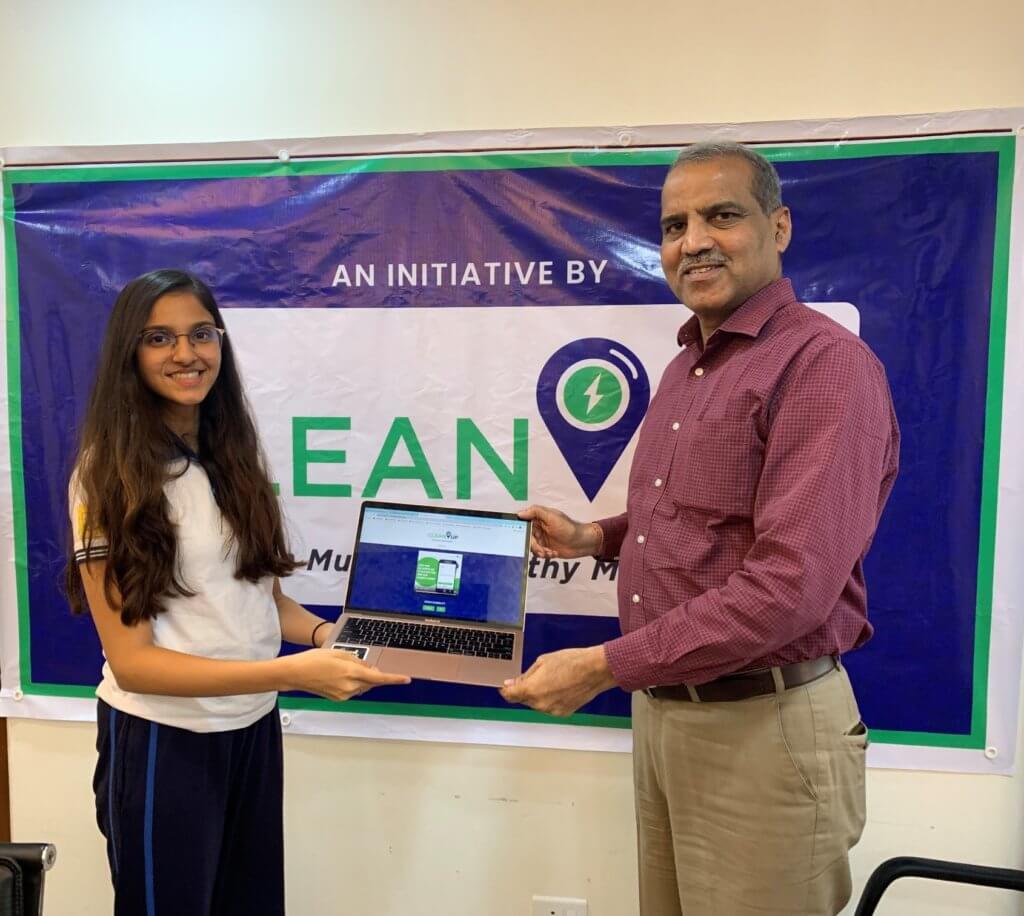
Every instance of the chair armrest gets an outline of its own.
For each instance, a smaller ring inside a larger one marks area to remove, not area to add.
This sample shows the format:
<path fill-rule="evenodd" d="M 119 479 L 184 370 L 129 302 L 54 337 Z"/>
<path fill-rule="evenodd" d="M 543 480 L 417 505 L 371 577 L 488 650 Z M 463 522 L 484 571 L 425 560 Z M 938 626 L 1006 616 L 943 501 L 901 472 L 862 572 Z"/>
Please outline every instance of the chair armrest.
<path fill-rule="evenodd" d="M 1020 891 L 1024 892 L 1024 871 L 940 860 L 912 857 L 896 857 L 881 863 L 869 877 L 855 912 L 855 916 L 871 916 L 875 911 L 879 900 L 889 885 L 899 878 L 914 877 Z"/>

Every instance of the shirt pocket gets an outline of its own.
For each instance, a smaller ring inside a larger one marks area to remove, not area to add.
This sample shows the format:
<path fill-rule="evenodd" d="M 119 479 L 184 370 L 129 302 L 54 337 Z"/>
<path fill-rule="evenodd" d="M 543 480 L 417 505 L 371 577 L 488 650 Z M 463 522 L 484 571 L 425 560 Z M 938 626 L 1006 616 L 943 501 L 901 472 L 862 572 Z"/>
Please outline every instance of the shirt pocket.
<path fill-rule="evenodd" d="M 725 521 L 735 519 L 751 519 L 757 487 L 764 461 L 764 442 L 759 438 L 754 422 L 748 419 L 703 418 L 688 422 L 676 450 L 666 485 L 666 497 L 675 512 L 694 512 L 706 516 L 709 521 Z"/>

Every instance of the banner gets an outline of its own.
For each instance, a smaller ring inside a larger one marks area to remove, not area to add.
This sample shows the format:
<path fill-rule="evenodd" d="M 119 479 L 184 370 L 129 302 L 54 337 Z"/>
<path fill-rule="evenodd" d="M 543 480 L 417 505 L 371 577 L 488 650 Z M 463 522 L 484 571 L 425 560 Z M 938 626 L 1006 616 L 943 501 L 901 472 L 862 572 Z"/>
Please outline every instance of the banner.
<path fill-rule="evenodd" d="M 122 284 L 148 270 L 179 265 L 204 277 L 219 298 L 280 493 L 301 571 L 284 583 L 286 593 L 332 619 L 343 601 L 360 499 L 516 510 L 533 501 L 555 505 L 581 519 L 622 511 L 635 434 L 688 312 L 674 300 L 660 272 L 659 188 L 677 149 L 667 146 L 632 150 L 402 154 L 306 160 L 10 167 L 3 169 L 9 474 L 4 476 L 3 653 L 1 712 L 8 715 L 85 716 L 103 662 L 92 622 L 71 616 L 60 588 L 67 543 L 66 482 L 107 316 Z M 760 150 L 777 164 L 795 235 L 783 264 L 800 298 L 860 334 L 886 366 L 903 435 L 901 472 L 865 566 L 875 638 L 845 659 L 874 742 L 872 763 L 999 771 L 1012 767 L 1013 741 L 991 739 L 1016 732 L 1016 670 L 1000 685 L 989 676 L 990 642 L 1002 625 L 993 605 L 1016 140 L 1009 131 L 864 142 L 764 144 Z M 341 705 L 302 695 L 281 698 L 293 730 L 628 749 L 629 697 L 616 689 L 601 695 L 567 722 L 505 704 L 493 689 L 421 681 Z M 618 634 L 614 592 L 616 563 L 533 559 L 529 569 L 525 664 L 542 652 L 602 642 Z M 1018 654 L 1020 625 L 1007 621 Z"/>

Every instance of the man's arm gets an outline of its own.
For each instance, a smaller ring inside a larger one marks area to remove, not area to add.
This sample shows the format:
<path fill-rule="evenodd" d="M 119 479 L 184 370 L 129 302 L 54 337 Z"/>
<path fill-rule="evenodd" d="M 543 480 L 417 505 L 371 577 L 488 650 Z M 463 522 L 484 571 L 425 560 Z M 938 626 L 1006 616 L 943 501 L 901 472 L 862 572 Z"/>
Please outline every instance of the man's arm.
<path fill-rule="evenodd" d="M 507 702 L 526 704 L 540 711 L 559 716 L 567 716 L 615 683 L 610 671 L 603 645 L 577 649 L 569 649 L 540 656 L 529 669 L 517 678 L 507 680 L 500 691 Z M 627 527 L 626 514 L 596 522 L 577 522 L 558 510 L 541 506 L 531 506 L 519 513 L 521 517 L 533 521 L 531 549 L 536 555 L 546 557 L 617 556 Z"/>
<path fill-rule="evenodd" d="M 858 559 L 866 551 L 895 476 L 897 454 L 890 454 L 890 436 L 899 437 L 882 367 L 854 341 L 834 341 L 794 368 L 789 381 L 778 396 L 754 509 L 755 541 L 741 567 L 724 584 L 682 604 L 646 626 L 602 646 L 565 650 L 540 657 L 531 669 L 502 687 L 503 698 L 558 715 L 568 715 L 614 683 L 629 691 L 659 683 L 701 683 L 744 666 L 820 626 L 835 605 Z M 808 429 L 809 415 L 817 421 Z"/>
<path fill-rule="evenodd" d="M 654 684 L 705 682 L 730 671 L 738 670 L 821 626 L 837 603 L 857 561 L 868 548 L 895 475 L 896 455 L 889 453 L 896 423 L 882 366 L 855 341 L 835 339 L 798 358 L 776 400 L 753 512 L 755 540 L 740 568 L 722 586 L 692 598 L 643 627 L 606 644 L 606 656 L 617 683 L 629 691 Z"/>

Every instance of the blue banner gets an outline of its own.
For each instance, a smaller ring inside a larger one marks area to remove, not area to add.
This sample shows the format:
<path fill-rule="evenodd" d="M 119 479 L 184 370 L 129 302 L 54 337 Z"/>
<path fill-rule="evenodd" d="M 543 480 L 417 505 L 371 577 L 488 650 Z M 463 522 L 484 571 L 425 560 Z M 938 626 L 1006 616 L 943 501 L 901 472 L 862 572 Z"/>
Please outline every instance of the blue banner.
<path fill-rule="evenodd" d="M 533 501 L 552 455 L 570 464 L 576 505 L 624 503 L 624 486 L 611 474 L 663 369 L 602 324 L 601 315 L 633 308 L 637 324 L 655 312 L 685 320 L 661 276 L 659 253 L 660 190 L 671 151 L 411 157 L 288 163 L 8 170 L 4 175 L 8 286 L 8 387 L 12 442 L 22 687 L 26 694 L 87 695 L 98 679 L 102 658 L 91 620 L 71 617 L 59 587 L 67 547 L 66 482 L 107 316 L 117 291 L 130 279 L 156 267 L 183 266 L 208 280 L 222 305 L 264 328 L 257 310 L 285 314 L 285 325 L 310 329 L 297 344 L 331 357 L 331 312 L 342 311 L 383 349 L 398 345 L 400 328 L 415 329 L 424 362 L 443 351 L 436 388 L 419 403 L 388 403 L 388 432 L 408 448 L 417 477 L 400 485 L 385 470 L 400 463 L 384 434 L 372 470 L 354 485 L 316 481 L 308 429 L 340 430 L 337 404 L 311 426 L 296 411 L 275 461 L 285 505 L 358 503 L 359 496 L 468 502 L 470 460 L 489 453 L 483 419 L 516 431 L 490 461 L 507 500 Z M 853 304 L 862 336 L 886 366 L 903 437 L 900 475 L 866 565 L 873 640 L 845 659 L 875 741 L 973 748 L 984 746 L 1004 337 L 1013 136 L 994 136 L 765 149 L 779 169 L 795 232 L 783 265 L 804 302 Z M 447 322 L 484 327 L 489 340 L 508 333 L 510 372 L 528 346 L 540 348 L 540 365 L 577 345 L 563 337 L 523 340 L 515 326 L 549 319 L 571 327 L 582 346 L 594 340 L 625 357 L 619 369 L 634 393 L 612 457 L 576 462 L 576 431 L 552 446 L 553 382 L 539 379 L 509 415 L 492 415 L 480 373 L 501 377 L 501 367 L 477 365 L 473 339 L 453 343 Z M 606 640 L 618 633 L 617 620 L 605 613 L 565 613 L 552 591 L 565 576 L 564 592 L 585 578 L 610 596 L 614 569 L 559 567 L 554 573 L 535 562 L 530 579 L 546 579 L 543 603 L 529 605 L 525 664 L 541 652 Z M 534 712 L 506 707 L 493 690 L 419 681 L 411 688 L 380 689 L 347 707 L 358 710 L 542 721 Z M 413 446 L 418 415 L 446 398 L 446 385 L 464 392 L 457 408 L 458 462 L 448 493 L 433 488 Z M 595 699 L 573 722 L 615 726 L 628 725 L 629 697 L 615 689 Z M 300 555 L 312 578 L 331 564 L 323 539 Z M 333 587 L 304 600 L 325 614 L 336 615 L 343 594 Z M 337 557 L 351 547 L 352 530 L 330 532 Z M 285 704 L 326 709 L 326 702 L 297 696 Z M 354 396 L 376 379 L 347 378 Z M 575 322 L 575 307 L 587 307 L 585 324 Z M 661 354 L 675 344 L 661 331 Z"/>

